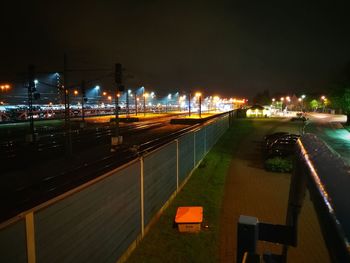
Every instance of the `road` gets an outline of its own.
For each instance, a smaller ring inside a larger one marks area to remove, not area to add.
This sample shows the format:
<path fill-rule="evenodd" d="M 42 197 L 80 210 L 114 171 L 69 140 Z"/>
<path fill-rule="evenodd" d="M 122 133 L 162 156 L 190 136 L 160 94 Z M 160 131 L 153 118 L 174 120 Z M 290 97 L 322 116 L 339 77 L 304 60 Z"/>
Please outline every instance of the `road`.
<path fill-rule="evenodd" d="M 346 122 L 346 115 L 336 115 L 321 113 L 307 113 L 308 121 L 305 128 L 305 132 L 316 134 L 320 138 L 332 149 L 340 155 L 346 163 L 350 164 L 350 135 L 349 131 L 344 128 L 342 124 Z"/>

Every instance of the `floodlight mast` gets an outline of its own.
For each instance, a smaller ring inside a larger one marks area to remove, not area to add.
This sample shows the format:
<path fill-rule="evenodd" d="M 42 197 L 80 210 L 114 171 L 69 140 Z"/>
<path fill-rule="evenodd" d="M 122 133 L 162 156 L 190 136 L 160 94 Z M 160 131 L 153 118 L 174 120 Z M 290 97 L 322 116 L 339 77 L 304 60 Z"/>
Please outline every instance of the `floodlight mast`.
<path fill-rule="evenodd" d="M 115 80 L 116 86 L 114 94 L 115 100 L 115 133 L 113 137 L 111 139 L 111 152 L 112 152 L 116 151 L 115 147 L 120 144 L 122 143 L 122 138 L 119 134 L 119 92 L 120 92 L 124 91 L 124 87 L 122 84 L 123 77 L 122 74 L 122 66 L 120 63 L 116 63 L 115 66 Z"/>

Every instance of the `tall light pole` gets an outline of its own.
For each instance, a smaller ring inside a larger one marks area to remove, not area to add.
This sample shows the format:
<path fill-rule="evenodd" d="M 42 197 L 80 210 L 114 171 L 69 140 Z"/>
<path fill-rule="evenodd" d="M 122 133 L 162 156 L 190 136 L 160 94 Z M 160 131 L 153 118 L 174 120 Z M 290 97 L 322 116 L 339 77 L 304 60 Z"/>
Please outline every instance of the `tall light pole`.
<path fill-rule="evenodd" d="M 201 99 L 202 95 L 199 91 L 198 93 L 197 91 L 196 96 L 198 98 L 199 102 L 199 118 L 201 118 Z"/>
<path fill-rule="evenodd" d="M 136 97 L 136 92 L 135 95 L 135 114 L 137 117 L 138 113 L 138 105 L 139 99 L 140 98 Z"/>
<path fill-rule="evenodd" d="M 36 90 L 36 82 L 34 78 L 35 78 L 35 69 L 34 65 L 29 65 L 28 68 L 28 112 L 30 125 L 29 126 L 30 131 L 29 138 L 30 142 L 36 141 L 35 140 L 34 135 L 35 137 L 34 127 L 33 108 L 33 94 Z"/>
<path fill-rule="evenodd" d="M 188 106 L 189 114 L 189 118 L 191 115 L 191 92 L 189 92 L 188 101 Z"/>
<path fill-rule="evenodd" d="M 148 93 L 144 93 L 143 96 L 143 104 L 144 116 L 146 116 L 146 98 L 150 95 Z"/>
<path fill-rule="evenodd" d="M 321 97 L 323 108 L 322 112 L 325 112 L 325 105 L 327 101 L 327 98 L 325 96 L 321 96 Z"/>
<path fill-rule="evenodd" d="M 166 114 L 168 111 L 169 100 L 171 100 L 172 95 L 170 94 L 168 94 L 166 102 Z"/>
<path fill-rule="evenodd" d="M 129 89 L 126 94 L 126 117 L 129 118 L 130 109 L 129 108 L 129 94 L 131 94 L 131 90 Z"/>
<path fill-rule="evenodd" d="M 115 64 L 115 84 L 116 84 L 114 93 L 115 105 L 115 132 L 114 136 L 111 137 L 111 152 L 112 152 L 116 151 L 115 147 L 120 144 L 122 143 L 122 138 L 119 134 L 119 92 L 123 92 L 124 91 L 124 87 L 122 84 L 123 80 L 122 71 L 122 66 L 120 63 L 116 63 L 118 64 Z"/>

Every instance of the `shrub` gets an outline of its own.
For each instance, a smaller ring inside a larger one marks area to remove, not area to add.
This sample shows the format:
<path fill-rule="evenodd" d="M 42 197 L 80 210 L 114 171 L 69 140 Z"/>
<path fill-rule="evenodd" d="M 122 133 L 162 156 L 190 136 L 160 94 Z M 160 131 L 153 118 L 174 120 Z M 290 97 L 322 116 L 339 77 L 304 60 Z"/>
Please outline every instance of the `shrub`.
<path fill-rule="evenodd" d="M 273 158 L 267 159 L 265 162 L 265 166 L 266 170 L 276 172 L 291 172 L 293 167 L 292 160 L 288 158 L 275 157 Z"/>

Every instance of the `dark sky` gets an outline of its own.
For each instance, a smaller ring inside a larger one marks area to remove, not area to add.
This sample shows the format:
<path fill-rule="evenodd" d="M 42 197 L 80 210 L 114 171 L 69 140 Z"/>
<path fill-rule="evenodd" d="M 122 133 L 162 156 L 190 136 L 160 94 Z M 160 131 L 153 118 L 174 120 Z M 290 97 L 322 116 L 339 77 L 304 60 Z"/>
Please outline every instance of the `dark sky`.
<path fill-rule="evenodd" d="M 164 0 L 94 1 L 75 1 L 10 1 L 6 4 L 2 3 L 1 26 L 0 75 L 15 72 L 25 71 L 29 63 L 35 64 L 38 70 L 62 70 L 64 51 L 68 55 L 70 66 L 77 68 L 113 68 L 114 63 L 119 62 L 135 77 L 126 83 L 131 86 L 145 84 L 158 90 L 163 91 L 196 89 L 200 88 L 206 93 L 216 93 L 229 96 L 251 96 L 265 89 L 269 89 L 271 93 L 278 91 L 299 91 L 316 90 L 321 88 L 350 62 L 350 10 L 345 1 L 265 1 L 261 0 L 249 1 L 194 1 L 188 0 L 168 1 Z M 94 72 L 82 76 L 76 73 L 77 78 L 92 78 Z"/>

